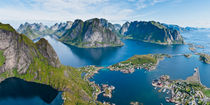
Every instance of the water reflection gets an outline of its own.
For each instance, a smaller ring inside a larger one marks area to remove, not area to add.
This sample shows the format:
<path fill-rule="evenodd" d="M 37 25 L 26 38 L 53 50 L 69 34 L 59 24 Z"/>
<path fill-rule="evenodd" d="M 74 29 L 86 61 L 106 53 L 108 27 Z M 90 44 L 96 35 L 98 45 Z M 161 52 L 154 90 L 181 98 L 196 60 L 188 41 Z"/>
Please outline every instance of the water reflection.
<path fill-rule="evenodd" d="M 120 47 L 115 47 L 99 48 L 78 48 L 73 46 L 67 45 L 71 49 L 72 53 L 74 53 L 79 59 L 84 60 L 90 63 L 91 64 L 97 65 L 101 65 L 104 59 L 109 59 L 113 57 L 112 55 L 114 55 L 118 53 L 118 51 L 122 48 Z"/>
<path fill-rule="evenodd" d="M 13 77 L 14 78 L 9 78 L 5 80 L 0 83 L 0 105 L 2 100 L 3 101 L 4 101 L 8 99 L 13 99 L 22 98 L 24 100 L 32 99 L 36 97 L 38 97 L 42 99 L 46 104 L 49 104 L 55 99 L 59 92 L 53 88 L 47 85 L 35 83 L 33 82 L 27 82 L 21 79 Z M 35 101 L 39 101 L 41 100 L 37 100 Z"/>

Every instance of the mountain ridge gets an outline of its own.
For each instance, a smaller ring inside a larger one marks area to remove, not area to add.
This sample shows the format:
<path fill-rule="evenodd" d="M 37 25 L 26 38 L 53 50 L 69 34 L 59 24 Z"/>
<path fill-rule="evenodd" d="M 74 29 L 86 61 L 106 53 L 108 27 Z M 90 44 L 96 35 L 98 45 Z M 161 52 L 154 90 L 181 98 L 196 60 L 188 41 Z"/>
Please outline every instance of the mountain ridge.
<path fill-rule="evenodd" d="M 64 42 L 64 43 L 79 47 L 86 48 L 106 47 L 109 47 L 122 46 L 123 44 L 120 40 L 117 35 L 118 34 L 114 32 L 114 26 L 106 20 L 104 19 L 103 19 L 94 18 L 89 20 L 83 21 L 79 19 L 75 20 L 71 28 L 64 33 L 62 37 L 61 36 L 60 41 Z"/>
<path fill-rule="evenodd" d="M 0 51 L 2 52 L 1 56 L 5 57 L 5 59 L 0 67 L 0 82 L 8 78 L 15 77 L 28 81 L 49 85 L 59 91 L 62 91 L 62 97 L 64 101 L 63 105 L 82 104 L 87 105 L 89 104 L 94 105 L 97 103 L 92 95 L 94 90 L 88 82 L 82 79 L 81 75 L 81 71 L 75 68 L 69 66 L 65 66 L 61 64 L 57 55 L 52 47 L 48 42 L 48 41 L 44 39 L 40 39 L 36 44 L 34 42 L 24 35 L 17 32 L 9 25 L 4 24 L 0 24 Z"/>
<path fill-rule="evenodd" d="M 140 40 L 146 42 L 154 43 L 159 44 L 183 44 L 184 42 L 182 36 L 181 37 L 180 32 L 175 29 L 171 29 L 166 27 L 160 23 L 159 22 L 151 21 L 135 21 L 131 22 L 127 22 L 121 27 L 120 32 L 122 34 L 126 37 L 128 37 L 132 39 L 135 39 Z"/>

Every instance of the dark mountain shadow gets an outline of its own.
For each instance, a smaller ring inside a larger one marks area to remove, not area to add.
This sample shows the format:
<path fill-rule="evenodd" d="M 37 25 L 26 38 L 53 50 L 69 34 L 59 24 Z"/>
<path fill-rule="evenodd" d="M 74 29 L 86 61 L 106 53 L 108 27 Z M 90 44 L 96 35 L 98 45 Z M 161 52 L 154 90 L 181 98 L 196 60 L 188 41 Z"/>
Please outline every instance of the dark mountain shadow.
<path fill-rule="evenodd" d="M 101 65 L 101 64 L 104 60 L 111 59 L 112 59 L 114 55 L 118 53 L 118 52 L 121 47 L 113 47 L 97 48 L 78 48 L 74 46 L 68 45 L 67 45 L 75 55 L 81 59 L 86 60 L 89 62 L 91 62 L 91 64 L 97 65 Z"/>
<path fill-rule="evenodd" d="M 3 100 L 10 97 L 13 98 L 19 98 L 17 97 L 26 98 L 32 98 L 36 96 L 40 97 L 43 101 L 49 104 L 51 103 L 58 94 L 58 91 L 50 86 L 42 84 L 32 82 L 28 82 L 18 78 L 13 77 L 5 80 L 0 83 L 0 100 Z"/>

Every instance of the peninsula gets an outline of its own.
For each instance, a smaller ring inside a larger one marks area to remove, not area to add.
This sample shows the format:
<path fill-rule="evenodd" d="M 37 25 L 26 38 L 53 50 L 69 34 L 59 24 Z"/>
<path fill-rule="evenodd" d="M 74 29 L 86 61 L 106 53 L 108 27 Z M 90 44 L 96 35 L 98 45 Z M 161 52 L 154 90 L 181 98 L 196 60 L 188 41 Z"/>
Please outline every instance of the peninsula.
<path fill-rule="evenodd" d="M 163 92 L 165 92 L 168 90 L 167 94 L 171 93 L 171 95 L 170 97 L 166 97 L 166 101 L 178 104 L 198 104 L 202 105 L 206 104 L 210 104 L 210 100 L 209 102 L 210 96 L 210 89 L 209 89 L 201 84 L 200 79 L 199 70 L 198 68 L 194 68 L 195 72 L 194 72 L 193 76 L 188 77 L 186 80 L 170 80 L 170 77 L 166 75 L 161 76 L 160 78 L 153 81 L 152 84 L 153 86 L 157 88 L 157 87 L 161 89 L 159 91 L 160 93 L 163 89 Z"/>
<path fill-rule="evenodd" d="M 108 68 L 113 71 L 120 71 L 124 73 L 132 73 L 136 70 L 134 69 L 145 69 L 151 71 L 149 70 L 154 70 L 158 64 L 160 60 L 163 60 L 165 56 L 166 57 L 170 57 L 170 55 L 166 54 L 150 54 L 146 55 L 135 55 L 127 60 L 125 61 L 120 62 L 116 64 L 109 66 Z"/>

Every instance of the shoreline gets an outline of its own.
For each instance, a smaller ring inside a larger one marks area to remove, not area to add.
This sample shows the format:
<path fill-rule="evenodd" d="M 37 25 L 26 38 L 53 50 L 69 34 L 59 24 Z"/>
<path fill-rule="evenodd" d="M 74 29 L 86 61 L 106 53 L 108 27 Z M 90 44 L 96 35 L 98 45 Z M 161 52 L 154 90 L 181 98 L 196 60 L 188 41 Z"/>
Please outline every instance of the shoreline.
<path fill-rule="evenodd" d="M 120 62 L 116 64 L 108 66 L 107 68 L 111 71 L 119 71 L 125 73 L 133 73 L 136 69 L 141 70 L 139 69 L 144 69 L 150 71 L 151 71 L 156 69 L 158 65 L 161 60 L 164 60 L 165 57 L 168 57 L 169 58 L 173 56 L 166 54 L 149 54 L 147 55 L 135 55 L 131 57 L 125 61 Z M 146 63 L 145 61 L 146 59 Z"/>
<path fill-rule="evenodd" d="M 170 80 L 170 77 L 167 75 L 163 75 L 158 79 L 153 80 L 152 85 L 152 86 L 156 88 L 160 88 L 159 92 L 162 92 L 162 89 L 164 93 L 167 89 L 169 90 L 166 94 L 171 93 L 170 97 L 165 97 L 166 101 L 169 102 L 177 104 L 195 103 L 199 104 L 204 103 L 208 103 L 210 98 L 206 95 L 210 91 L 208 88 L 201 84 L 199 74 L 199 70 L 198 68 L 194 68 L 195 71 L 192 76 L 188 77 L 186 80 Z M 204 91 L 207 91 L 205 94 Z M 195 101 L 198 100 L 200 101 Z"/>

